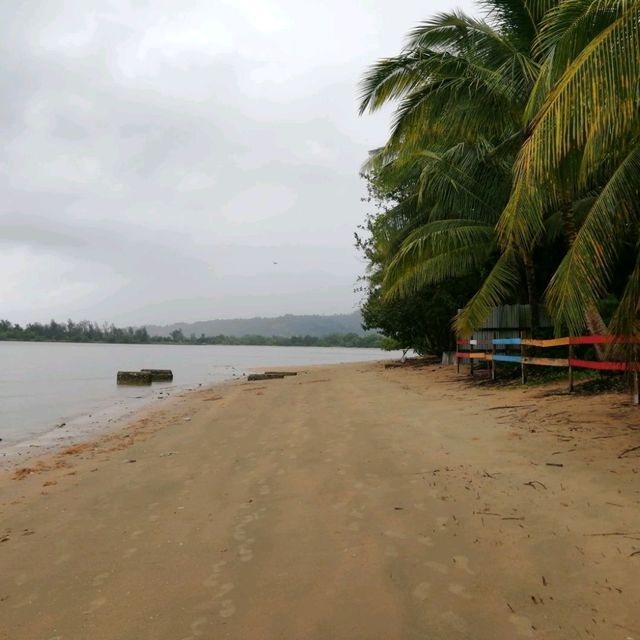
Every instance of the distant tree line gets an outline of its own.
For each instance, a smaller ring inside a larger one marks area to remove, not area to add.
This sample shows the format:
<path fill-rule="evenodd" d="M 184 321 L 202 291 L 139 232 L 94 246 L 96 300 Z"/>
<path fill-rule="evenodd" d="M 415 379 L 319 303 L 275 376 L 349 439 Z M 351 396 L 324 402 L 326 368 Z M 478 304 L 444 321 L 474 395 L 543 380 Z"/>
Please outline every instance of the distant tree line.
<path fill-rule="evenodd" d="M 110 324 L 101 325 L 89 321 L 58 323 L 52 319 L 48 324 L 30 323 L 24 327 L 6 320 L 0 320 L 0 341 L 29 341 L 52 342 L 142 344 L 241 345 L 345 347 L 368 348 L 378 348 L 383 346 L 383 338 L 378 334 L 371 334 L 360 336 L 354 333 L 337 333 L 321 337 L 307 335 L 290 337 L 250 335 L 236 337 L 223 335 L 212 336 L 196 335 L 185 336 L 181 330 L 174 330 L 169 337 L 150 336 L 146 328 L 120 328 Z"/>
<path fill-rule="evenodd" d="M 105 324 L 101 326 L 97 323 L 88 321 L 74 322 L 70 319 L 65 323 L 59 323 L 53 320 L 46 324 L 36 323 L 30 323 L 24 327 L 6 320 L 0 320 L 0 340 L 31 341 L 76 342 L 133 343 L 148 343 L 154 341 L 149 335 L 145 328 L 119 328 L 111 324 Z"/>

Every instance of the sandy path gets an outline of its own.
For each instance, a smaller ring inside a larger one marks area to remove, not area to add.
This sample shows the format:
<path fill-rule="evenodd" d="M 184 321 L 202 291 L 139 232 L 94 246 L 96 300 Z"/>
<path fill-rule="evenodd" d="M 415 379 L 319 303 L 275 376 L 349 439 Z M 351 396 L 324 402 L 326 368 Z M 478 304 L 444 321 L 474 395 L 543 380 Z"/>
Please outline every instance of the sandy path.
<path fill-rule="evenodd" d="M 191 394 L 133 424 L 121 433 L 74 454 L 56 458 L 68 466 L 31 475 L 20 481 L 0 476 L 0 601 L 0 638 L 14 640 L 190 639 L 287 640 L 586 638 L 640 640 L 640 580 L 640 497 L 640 458 L 618 453 L 640 443 L 638 412 L 617 396 L 585 398 L 542 397 L 542 390 L 469 388 L 448 370 L 387 370 L 370 364 L 312 368 L 292 379 L 242 384 Z"/>

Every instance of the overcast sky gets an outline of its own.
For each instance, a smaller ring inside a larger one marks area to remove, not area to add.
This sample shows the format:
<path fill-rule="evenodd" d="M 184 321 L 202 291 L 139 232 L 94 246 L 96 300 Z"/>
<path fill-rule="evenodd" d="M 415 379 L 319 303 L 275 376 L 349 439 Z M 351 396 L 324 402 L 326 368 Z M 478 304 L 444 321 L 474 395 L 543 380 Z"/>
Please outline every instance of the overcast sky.
<path fill-rule="evenodd" d="M 337 313 L 355 310 L 359 298 L 352 290 L 364 266 L 353 247 L 353 233 L 366 211 L 360 200 L 365 188 L 357 173 L 368 151 L 384 142 L 390 113 L 359 118 L 356 111 L 357 82 L 367 65 L 398 50 L 408 29 L 435 12 L 472 4 L 447 0 L 389 2 L 385 0 L 118 0 L 23 0 L 1 3 L 0 20 L 0 317 L 19 322 L 72 318 L 135 324 L 288 313 Z"/>

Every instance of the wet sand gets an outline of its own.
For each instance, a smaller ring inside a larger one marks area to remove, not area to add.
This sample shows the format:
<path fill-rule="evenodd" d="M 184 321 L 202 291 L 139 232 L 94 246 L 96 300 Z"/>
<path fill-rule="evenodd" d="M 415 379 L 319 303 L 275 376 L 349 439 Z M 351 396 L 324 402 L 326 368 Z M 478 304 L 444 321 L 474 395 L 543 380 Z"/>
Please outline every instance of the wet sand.
<path fill-rule="evenodd" d="M 382 363 L 308 368 L 296 377 L 257 383 L 234 383 L 188 394 L 149 411 L 117 432 L 0 473 L 0 639 L 5 640 L 198 639 L 286 640 L 588 638 L 640 640 L 640 450 L 625 452 L 640 445 L 640 414 L 625 395 L 573 396 L 547 395 L 554 386 L 534 388 L 471 386 L 450 368 L 384 369 Z"/>

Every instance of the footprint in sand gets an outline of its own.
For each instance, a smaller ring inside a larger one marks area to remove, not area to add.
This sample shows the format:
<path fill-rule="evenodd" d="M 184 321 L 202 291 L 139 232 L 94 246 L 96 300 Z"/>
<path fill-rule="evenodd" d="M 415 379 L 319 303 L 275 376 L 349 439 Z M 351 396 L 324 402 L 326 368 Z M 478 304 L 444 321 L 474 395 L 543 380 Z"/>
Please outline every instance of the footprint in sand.
<path fill-rule="evenodd" d="M 229 599 L 223 601 L 219 614 L 221 617 L 226 618 L 230 617 L 235 614 L 236 610 L 233 601 Z"/>
<path fill-rule="evenodd" d="M 152 515 L 148 517 L 148 521 L 153 522 L 159 520 L 160 516 L 158 515 Z"/>
<path fill-rule="evenodd" d="M 203 582 L 203 586 L 209 588 L 213 588 L 217 586 L 219 582 L 222 569 L 226 564 L 226 560 L 222 560 L 212 565 L 213 571 L 211 575 L 206 578 Z"/>
<path fill-rule="evenodd" d="M 130 547 L 132 548 L 128 548 L 123 554 L 122 557 L 123 559 L 127 559 L 131 557 L 137 552 L 137 548 L 135 547 Z"/>
<path fill-rule="evenodd" d="M 388 557 L 395 558 L 399 557 L 399 554 L 397 549 L 395 545 L 388 545 L 385 550 L 385 555 Z"/>
<path fill-rule="evenodd" d="M 218 573 L 214 573 L 209 576 L 203 581 L 203 586 L 207 588 L 213 588 L 217 586 L 219 580 Z"/>
<path fill-rule="evenodd" d="M 430 587 L 430 583 L 426 582 L 422 582 L 417 585 L 413 590 L 413 596 L 417 599 L 422 601 L 427 599 L 429 595 Z"/>
<path fill-rule="evenodd" d="M 405 539 L 406 535 L 403 533 L 398 531 L 392 530 L 388 530 L 384 532 L 384 535 L 391 538 L 400 539 Z"/>
<path fill-rule="evenodd" d="M 434 561 L 427 561 L 423 564 L 432 570 L 444 575 L 448 573 L 448 567 L 444 564 Z"/>
<path fill-rule="evenodd" d="M 348 530 L 356 532 L 360 530 L 360 523 L 357 521 L 352 521 L 347 527 Z"/>
<path fill-rule="evenodd" d="M 249 548 L 247 544 L 244 544 L 239 547 L 238 553 L 239 557 L 242 562 L 247 562 L 253 559 L 253 551 Z"/>
<path fill-rule="evenodd" d="M 469 560 L 467 556 L 454 556 L 453 561 L 457 567 L 465 572 L 470 575 L 475 575 L 475 572 L 469 568 Z"/>
<path fill-rule="evenodd" d="M 426 535 L 419 535 L 417 539 L 418 543 L 422 544 L 422 545 L 430 547 L 433 546 L 433 542 L 431 537 Z"/>
<path fill-rule="evenodd" d="M 204 632 L 204 627 L 207 625 L 208 619 L 206 616 L 201 616 L 192 622 L 190 626 L 193 636 L 202 636 Z"/>
<path fill-rule="evenodd" d="M 17 575 L 14 580 L 16 585 L 21 586 L 25 584 L 28 580 L 28 575 L 24 572 Z"/>
<path fill-rule="evenodd" d="M 437 517 L 436 520 L 436 527 L 442 530 L 446 528 L 449 519 L 446 517 Z"/>
<path fill-rule="evenodd" d="M 246 525 L 254 521 L 259 520 L 260 516 L 261 515 L 259 511 L 255 511 L 245 516 L 242 521 L 242 525 Z"/>
<path fill-rule="evenodd" d="M 216 598 L 221 598 L 228 594 L 228 593 L 234 589 L 234 584 L 230 582 L 223 584 L 213 597 Z"/>
<path fill-rule="evenodd" d="M 98 587 L 103 585 L 106 579 L 109 577 L 110 573 L 109 572 L 105 572 L 97 575 L 93 578 L 92 582 L 93 586 L 94 586 Z"/>
<path fill-rule="evenodd" d="M 472 597 L 466 592 L 466 588 L 462 585 L 455 583 L 449 584 L 449 591 L 455 595 L 466 599 L 470 599 Z"/>
<path fill-rule="evenodd" d="M 523 616 L 513 614 L 508 617 L 510 621 L 516 628 L 517 632 L 519 636 L 524 637 L 533 637 L 533 631 L 531 627 L 531 620 Z"/>
<path fill-rule="evenodd" d="M 467 632 L 468 628 L 467 622 L 460 616 L 452 611 L 446 611 L 440 615 L 441 622 L 444 626 L 448 628 L 453 629 L 459 632 Z"/>
<path fill-rule="evenodd" d="M 107 601 L 106 597 L 100 596 L 91 601 L 88 610 L 84 613 L 91 613 L 95 611 L 104 605 Z"/>

